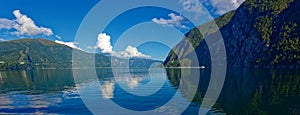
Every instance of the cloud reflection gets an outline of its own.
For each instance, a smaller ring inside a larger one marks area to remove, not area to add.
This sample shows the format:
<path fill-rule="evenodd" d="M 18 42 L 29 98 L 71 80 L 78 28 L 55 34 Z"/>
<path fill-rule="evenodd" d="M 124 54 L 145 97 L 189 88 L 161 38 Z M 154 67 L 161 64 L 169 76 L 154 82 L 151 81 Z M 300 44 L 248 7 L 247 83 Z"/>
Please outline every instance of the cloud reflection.
<path fill-rule="evenodd" d="M 0 95 L 0 108 L 3 109 L 12 109 L 15 107 L 11 106 L 13 104 L 13 100 L 7 97 Z"/>
<path fill-rule="evenodd" d="M 5 72 L 0 72 L 0 83 L 4 83 L 5 81 L 5 79 L 7 76 Z"/>
<path fill-rule="evenodd" d="M 102 84 L 101 93 L 102 91 L 102 97 L 105 99 L 110 99 L 114 97 L 114 90 L 115 86 L 114 85 L 114 81 L 104 81 Z"/>
<path fill-rule="evenodd" d="M 50 97 L 39 95 L 32 95 L 29 100 L 29 107 L 32 108 L 38 109 L 39 108 L 47 108 L 54 105 L 62 102 L 62 99 L 58 97 Z"/>
<path fill-rule="evenodd" d="M 118 78 L 119 83 L 120 83 L 124 84 L 128 86 L 128 88 L 133 89 L 138 87 L 141 82 L 145 80 L 145 78 L 143 77 L 134 76 L 134 77 L 129 76 L 126 76 L 122 77 L 118 77 L 119 79 Z"/>

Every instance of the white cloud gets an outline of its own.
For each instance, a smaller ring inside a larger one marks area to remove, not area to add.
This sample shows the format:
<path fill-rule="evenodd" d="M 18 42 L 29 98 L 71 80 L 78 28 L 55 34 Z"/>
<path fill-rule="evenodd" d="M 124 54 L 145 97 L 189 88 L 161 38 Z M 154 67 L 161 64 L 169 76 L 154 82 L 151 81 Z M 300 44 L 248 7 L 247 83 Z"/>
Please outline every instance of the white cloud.
<path fill-rule="evenodd" d="M 117 52 L 113 52 L 112 55 L 118 57 L 130 58 L 133 57 L 147 58 L 151 58 L 151 56 L 147 55 L 144 54 L 139 51 L 138 50 L 137 48 L 132 46 L 128 46 L 125 50 L 126 51 Z"/>
<path fill-rule="evenodd" d="M 66 45 L 70 47 L 76 49 L 81 50 L 83 49 L 81 49 L 75 45 L 79 43 L 71 42 L 67 42 L 56 40 L 55 41 L 56 43 Z"/>
<path fill-rule="evenodd" d="M 12 29 L 16 23 L 14 23 L 16 22 L 8 19 L 2 18 L 0 20 L 0 29 Z"/>
<path fill-rule="evenodd" d="M 111 45 L 111 41 L 110 43 L 111 37 L 110 36 L 104 33 L 100 33 L 98 36 L 97 46 L 101 51 L 103 53 L 112 53 L 112 49 L 113 47 Z"/>
<path fill-rule="evenodd" d="M 60 40 L 61 40 L 61 36 L 57 35 L 55 35 L 56 38 Z"/>
<path fill-rule="evenodd" d="M 200 1 L 198 0 L 180 0 L 180 2 L 179 2 L 182 6 L 184 11 L 191 13 L 192 13 L 196 16 L 193 18 L 197 19 L 206 12 L 204 11 L 206 10 L 204 10 L 202 5 Z"/>
<path fill-rule="evenodd" d="M 38 27 L 31 18 L 30 18 L 25 15 L 21 14 L 22 13 L 18 10 L 15 10 L 13 13 L 14 15 L 17 19 L 17 23 L 19 23 L 14 26 L 14 29 L 18 30 L 15 32 L 14 33 L 18 35 L 26 35 L 33 36 L 41 34 L 43 34 L 47 36 L 49 36 L 53 35 L 53 33 L 51 29 L 49 28 L 42 27 Z"/>
<path fill-rule="evenodd" d="M 221 15 L 227 13 L 229 11 L 237 9 L 245 0 L 209 0 L 210 3 L 213 8 L 214 12 L 215 13 Z"/>
<path fill-rule="evenodd" d="M 111 36 L 110 36 L 105 33 L 100 33 L 97 38 L 98 40 L 95 47 L 91 46 L 88 46 L 88 49 L 99 48 L 101 51 L 101 53 L 109 53 L 113 56 L 127 58 L 134 57 L 147 58 L 151 58 L 151 56 L 146 55 L 140 52 L 137 48 L 132 46 L 128 46 L 124 51 L 117 52 L 113 51 L 113 48 L 111 44 Z"/>
<path fill-rule="evenodd" d="M 176 27 L 186 29 L 188 28 L 186 26 L 182 24 L 185 20 L 184 17 L 176 15 L 177 14 L 171 13 L 167 15 L 172 19 L 166 19 L 162 18 L 158 19 L 159 18 L 154 18 L 151 20 L 155 23 L 162 25 L 166 25 L 172 27 Z"/>
<path fill-rule="evenodd" d="M 13 13 L 16 18 L 15 20 L 10 20 L 5 18 L 1 18 L 0 21 L 0 29 L 6 29 L 10 30 L 13 29 L 17 31 L 11 32 L 12 34 L 21 36 L 25 35 L 29 36 L 42 35 L 50 36 L 53 35 L 53 31 L 50 28 L 42 27 L 37 26 L 33 20 L 26 15 L 22 14 L 21 13 L 19 10 L 17 10 L 13 11 Z"/>
<path fill-rule="evenodd" d="M 86 48 L 90 50 L 95 50 L 99 47 L 95 46 L 87 46 Z"/>
<path fill-rule="evenodd" d="M 0 43 L 2 41 L 7 41 L 5 39 L 1 38 L 0 39 Z"/>
<path fill-rule="evenodd" d="M 208 7 L 212 7 L 212 9 L 207 9 L 212 11 L 209 11 L 215 14 L 221 15 L 228 12 L 229 11 L 237 9 L 245 0 L 180 0 L 180 2 L 179 2 L 182 6 L 183 7 L 183 11 L 189 12 L 190 13 L 194 13 L 196 19 L 200 18 L 198 17 L 200 16 L 206 12 L 204 6 Z"/>

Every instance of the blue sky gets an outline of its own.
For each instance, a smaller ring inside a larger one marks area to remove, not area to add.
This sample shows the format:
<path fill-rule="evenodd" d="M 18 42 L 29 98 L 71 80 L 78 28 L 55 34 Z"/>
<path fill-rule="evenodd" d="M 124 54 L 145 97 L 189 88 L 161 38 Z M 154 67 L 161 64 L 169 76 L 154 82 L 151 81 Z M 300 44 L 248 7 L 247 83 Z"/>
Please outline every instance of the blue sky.
<path fill-rule="evenodd" d="M 113 50 L 109 53 L 113 53 L 119 56 L 140 56 L 149 57 L 162 60 L 166 57 L 171 47 L 177 44 L 182 38 L 184 34 L 194 27 L 194 25 L 198 25 L 211 19 L 203 17 L 199 15 L 197 20 L 202 20 L 193 24 L 190 17 L 186 17 L 181 14 L 182 12 L 161 8 L 149 7 L 138 8 L 123 12 L 108 24 L 107 26 L 104 20 L 116 11 L 125 6 L 129 6 L 133 4 L 138 4 L 139 0 L 129 0 L 130 2 L 122 0 L 117 4 L 112 1 L 106 6 L 101 6 L 101 3 L 105 4 L 107 0 L 102 1 L 98 0 L 21 0 L 11 0 L 7 1 L 0 1 L 0 40 L 9 40 L 23 38 L 44 38 L 55 41 L 56 40 L 72 47 L 79 47 L 83 50 L 90 51 L 98 50 L 98 52 L 102 52 L 104 50 Z M 184 7 L 181 9 L 191 11 L 196 17 L 199 12 L 194 9 L 198 7 L 194 3 L 202 4 L 207 10 L 212 17 L 217 17 L 229 11 L 237 8 L 244 0 L 180 0 L 176 1 L 172 0 L 165 0 L 166 4 L 174 4 Z M 89 12 L 96 9 L 97 3 L 99 8 L 96 10 L 101 10 L 96 16 L 95 20 L 89 25 L 91 29 L 89 31 L 83 32 L 85 38 L 81 40 L 75 40 L 78 29 Z M 98 28 L 92 28 L 93 25 L 106 26 L 106 27 L 103 31 Z M 158 0 L 154 0 L 150 2 L 158 2 L 155 4 L 164 4 Z M 106 35 L 103 39 L 98 36 L 101 33 Z M 103 46 L 99 46 L 99 44 L 106 44 Z M 99 43 L 99 40 L 105 42 Z M 148 43 L 142 43 L 146 41 Z"/>
<path fill-rule="evenodd" d="M 72 3 L 68 0 L 12 0 L 6 1 L 2 0 L 0 3 L 0 18 L 16 19 L 15 18 L 12 11 L 16 10 L 20 10 L 21 13 L 26 15 L 32 19 L 33 19 L 36 25 L 43 26 L 47 27 L 52 29 L 55 34 L 61 36 L 64 40 L 68 41 L 72 41 L 74 38 L 78 27 L 86 14 L 95 4 L 99 2 L 99 0 L 72 0 Z M 0 32 L 0 37 L 6 39 L 16 39 L 20 37 L 16 36 L 7 36 L 3 35 L 3 30 L 1 34 Z M 51 36 L 45 38 L 53 39 L 55 38 Z M 32 36 L 35 38 L 40 36 Z M 24 37 L 30 37 L 29 35 Z M 40 37 L 45 37 L 44 35 Z"/>

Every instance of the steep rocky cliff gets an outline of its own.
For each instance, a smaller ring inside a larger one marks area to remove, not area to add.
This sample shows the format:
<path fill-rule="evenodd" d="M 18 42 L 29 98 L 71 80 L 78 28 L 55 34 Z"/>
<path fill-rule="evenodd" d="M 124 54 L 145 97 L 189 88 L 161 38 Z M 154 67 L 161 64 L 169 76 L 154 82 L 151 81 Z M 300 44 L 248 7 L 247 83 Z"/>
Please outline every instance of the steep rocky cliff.
<path fill-rule="evenodd" d="M 188 66 L 192 65 L 190 59 L 188 59 L 189 55 L 198 47 L 202 47 L 203 45 L 199 45 L 204 43 L 204 47 L 205 46 L 206 46 L 204 41 L 203 43 L 203 40 L 205 35 L 209 35 L 218 31 L 219 28 L 221 28 L 228 23 L 231 19 L 235 12 L 236 11 L 233 11 L 229 12 L 224 15 L 217 18 L 213 21 L 208 22 L 193 29 L 187 33 L 186 33 L 184 37 L 180 42 L 180 43 L 173 48 L 169 54 L 164 64 L 165 65 L 169 67 Z M 219 27 L 215 27 L 216 24 Z M 203 48 L 207 48 L 208 47 L 205 47 Z M 178 61 L 181 60 L 182 62 Z M 203 36 L 202 34 L 203 32 Z"/>
<path fill-rule="evenodd" d="M 218 33 L 209 34 L 204 39 L 199 41 L 199 45 L 194 48 L 196 52 L 199 60 L 199 65 L 211 66 L 211 55 L 218 56 L 219 53 L 224 53 L 219 50 L 223 41 L 225 45 L 227 58 L 227 66 L 232 67 L 299 67 L 300 63 L 300 44 L 299 40 L 300 30 L 300 12 L 296 9 L 300 7 L 300 0 L 271 0 L 267 1 L 261 0 L 247 0 L 236 10 L 234 15 L 228 23 L 220 28 L 220 32 L 223 37 L 218 36 Z M 178 58 L 188 58 L 190 54 L 184 55 L 177 55 L 174 53 L 180 54 L 179 50 L 175 49 L 170 54 L 166 60 L 164 65 L 171 66 L 186 66 L 183 64 L 174 64 Z M 218 39 L 214 43 L 210 43 L 208 48 L 206 41 L 211 39 Z M 225 57 L 217 57 L 221 59 Z M 186 37 L 192 36 L 196 35 L 190 35 Z M 208 49 L 211 49 L 210 53 Z M 181 51 L 186 52 L 187 50 Z M 171 57 L 178 57 L 176 58 Z"/>

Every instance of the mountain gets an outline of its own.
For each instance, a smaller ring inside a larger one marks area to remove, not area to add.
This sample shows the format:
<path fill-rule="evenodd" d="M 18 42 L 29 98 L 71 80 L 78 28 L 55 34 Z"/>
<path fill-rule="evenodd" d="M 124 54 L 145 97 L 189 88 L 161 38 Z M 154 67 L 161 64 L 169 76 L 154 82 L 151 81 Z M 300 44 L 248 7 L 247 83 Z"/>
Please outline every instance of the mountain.
<path fill-rule="evenodd" d="M 225 44 L 227 59 L 227 63 L 228 67 L 292 67 L 290 68 L 299 67 L 300 63 L 300 44 L 299 40 L 300 30 L 300 12 L 298 12 L 300 5 L 300 0 L 270 0 L 266 1 L 260 0 L 246 0 L 235 12 L 230 12 L 214 20 L 216 21 L 225 20 L 222 24 L 217 23 L 220 29 L 220 32 L 223 38 L 224 42 L 218 38 L 218 32 L 210 33 L 204 37 L 198 32 L 193 32 L 194 29 L 189 32 L 183 40 L 184 41 L 188 39 L 194 46 L 198 59 L 200 65 L 210 66 L 211 62 L 210 55 L 217 55 L 222 52 L 219 51 L 221 41 Z M 182 62 L 180 64 L 178 60 L 187 60 L 191 54 L 189 48 L 183 47 L 188 45 L 188 41 L 186 42 L 181 42 L 176 46 L 175 46 L 166 59 L 164 63 L 167 66 L 189 66 Z M 209 39 L 218 39 L 209 46 L 215 46 L 210 49 L 205 41 Z M 203 25 L 198 27 L 200 30 Z M 210 54 L 209 48 L 213 54 Z"/>
<path fill-rule="evenodd" d="M 219 17 L 212 21 L 208 22 L 193 29 L 187 33 L 185 35 L 183 39 L 183 40 L 180 41 L 179 44 L 174 47 L 169 54 L 166 59 L 164 63 L 165 66 L 170 67 L 186 66 L 190 66 L 191 65 L 186 63 L 184 64 L 186 65 L 181 65 L 185 63 L 179 63 L 181 62 L 178 60 L 183 60 L 187 59 L 188 60 L 187 56 L 195 49 L 203 42 L 204 38 L 200 31 L 204 33 L 204 35 L 209 35 L 218 31 L 216 28 L 216 27 L 212 27 L 211 25 L 215 24 L 218 26 L 217 28 L 221 28 L 228 23 L 231 19 L 235 12 L 236 11 L 231 11 Z"/>
<path fill-rule="evenodd" d="M 30 69 L 37 68 L 35 69 L 48 68 L 71 68 L 72 64 L 72 51 L 77 51 L 83 54 L 93 56 L 93 55 L 84 52 L 79 50 L 73 49 L 72 48 L 65 45 L 59 44 L 49 40 L 38 38 L 40 39 L 23 39 L 1 42 L 0 43 L 0 61 L 2 62 L 0 65 L 0 69 L 5 70 L 10 69 L 8 70 Z M 108 60 L 105 56 L 97 54 L 95 59 L 99 59 L 98 60 L 96 65 L 104 67 L 108 67 L 110 65 Z"/>
<path fill-rule="evenodd" d="M 107 56 L 101 54 L 97 54 L 89 53 L 76 49 L 72 49 L 71 47 L 61 44 L 59 44 L 49 40 L 39 38 L 37 39 L 31 39 L 25 38 L 27 39 L 21 39 L 9 41 L 0 42 L 0 70 L 17 70 L 32 69 L 55 68 L 59 69 L 64 68 L 72 68 L 72 52 L 76 52 L 76 53 L 85 65 L 89 66 L 94 66 L 98 68 L 111 67 L 111 58 Z M 147 59 L 140 59 L 138 58 L 128 64 L 133 65 L 129 67 L 149 67 L 151 63 L 158 62 L 153 60 Z M 114 63 L 125 63 L 125 59 L 118 58 L 114 58 Z M 73 62 L 74 66 L 78 65 L 78 69 L 83 67 L 79 67 L 79 62 Z M 95 63 L 90 60 L 83 60 L 85 59 L 89 59 L 93 58 L 93 55 L 95 59 Z"/>

